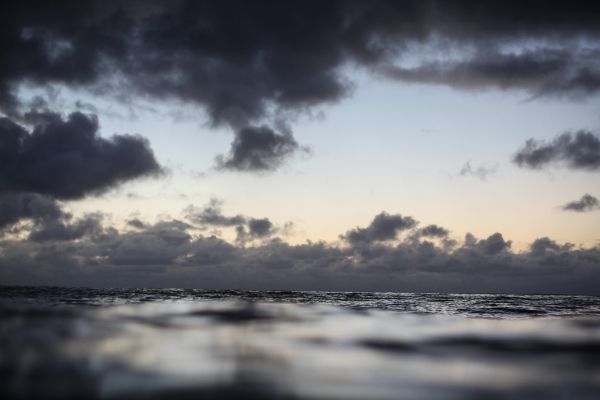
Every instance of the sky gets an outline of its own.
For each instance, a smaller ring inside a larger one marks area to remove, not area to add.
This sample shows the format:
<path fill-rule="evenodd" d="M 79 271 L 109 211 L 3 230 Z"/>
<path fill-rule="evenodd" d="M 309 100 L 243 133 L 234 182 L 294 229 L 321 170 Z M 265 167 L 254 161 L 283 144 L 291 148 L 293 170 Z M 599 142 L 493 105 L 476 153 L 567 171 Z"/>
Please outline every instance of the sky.
<path fill-rule="evenodd" d="M 0 283 L 15 285 L 235 288 L 266 289 L 600 294 L 600 198 L 600 9 L 594 2 L 490 1 L 342 1 L 122 1 L 4 2 L 0 7 L 0 235 Z"/>

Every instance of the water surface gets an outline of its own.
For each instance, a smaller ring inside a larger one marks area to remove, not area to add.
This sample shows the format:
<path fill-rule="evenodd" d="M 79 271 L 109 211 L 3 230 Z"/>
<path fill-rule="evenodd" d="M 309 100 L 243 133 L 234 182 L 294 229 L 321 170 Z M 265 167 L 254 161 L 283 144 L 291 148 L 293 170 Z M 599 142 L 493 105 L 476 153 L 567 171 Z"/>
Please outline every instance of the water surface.
<path fill-rule="evenodd" d="M 210 291 L 173 289 L 117 289 L 1 288 L 0 295 L 0 394 L 2 398 L 69 398 L 144 399 L 148 398 L 349 399 L 600 399 L 600 298 L 577 296 L 546 296 L 311 292 Z"/>

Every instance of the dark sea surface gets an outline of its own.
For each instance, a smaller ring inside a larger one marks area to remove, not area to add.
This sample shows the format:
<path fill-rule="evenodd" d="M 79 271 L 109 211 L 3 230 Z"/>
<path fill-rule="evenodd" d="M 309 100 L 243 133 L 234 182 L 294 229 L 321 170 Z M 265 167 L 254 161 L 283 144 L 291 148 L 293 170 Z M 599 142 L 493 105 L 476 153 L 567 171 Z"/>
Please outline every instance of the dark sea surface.
<path fill-rule="evenodd" d="M 600 399 L 600 298 L 579 296 L 305 292 L 259 291 L 217 291 L 170 289 L 85 289 L 0 287 L 0 399 L 189 399 Z"/>

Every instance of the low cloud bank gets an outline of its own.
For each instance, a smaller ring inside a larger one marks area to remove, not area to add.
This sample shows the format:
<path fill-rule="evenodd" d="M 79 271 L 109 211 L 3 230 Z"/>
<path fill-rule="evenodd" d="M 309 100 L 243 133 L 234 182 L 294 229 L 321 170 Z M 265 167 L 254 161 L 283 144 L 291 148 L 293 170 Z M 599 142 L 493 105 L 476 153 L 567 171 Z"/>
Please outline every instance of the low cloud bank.
<path fill-rule="evenodd" d="M 343 234 L 337 243 L 313 242 L 290 244 L 278 237 L 280 229 L 268 219 L 242 216 L 224 217 L 216 200 L 202 208 L 187 208 L 183 220 L 165 220 L 153 224 L 136 220 L 121 230 L 106 225 L 100 214 L 92 214 L 76 220 L 58 210 L 54 219 L 40 222 L 34 213 L 29 214 L 30 223 L 17 232 L 14 225 L 6 225 L 0 245 L 0 280 L 7 285 L 67 285 L 90 286 L 225 288 L 264 289 L 459 292 L 600 294 L 597 283 L 600 278 L 600 247 L 580 248 L 545 237 L 535 240 L 525 252 L 512 251 L 511 242 L 497 232 L 483 239 L 467 234 L 463 240 L 452 240 L 449 229 L 433 224 L 420 228 L 415 218 L 382 212 L 365 228 L 358 227 Z M 226 225 L 227 229 L 242 230 L 251 240 L 227 241 L 217 236 L 204 234 L 207 227 L 217 224 Z"/>

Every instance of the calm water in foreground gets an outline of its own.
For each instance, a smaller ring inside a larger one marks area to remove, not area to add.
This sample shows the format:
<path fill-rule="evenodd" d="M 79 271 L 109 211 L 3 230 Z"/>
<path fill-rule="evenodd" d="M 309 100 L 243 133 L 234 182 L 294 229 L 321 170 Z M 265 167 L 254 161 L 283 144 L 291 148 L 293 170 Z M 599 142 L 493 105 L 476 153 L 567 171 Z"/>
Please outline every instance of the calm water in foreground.
<path fill-rule="evenodd" d="M 376 293 L 213 291 L 168 289 L 110 290 L 0 287 L 0 398 L 200 399 L 557 399 L 600 399 L 600 298 L 563 296 L 463 295 Z"/>

